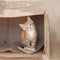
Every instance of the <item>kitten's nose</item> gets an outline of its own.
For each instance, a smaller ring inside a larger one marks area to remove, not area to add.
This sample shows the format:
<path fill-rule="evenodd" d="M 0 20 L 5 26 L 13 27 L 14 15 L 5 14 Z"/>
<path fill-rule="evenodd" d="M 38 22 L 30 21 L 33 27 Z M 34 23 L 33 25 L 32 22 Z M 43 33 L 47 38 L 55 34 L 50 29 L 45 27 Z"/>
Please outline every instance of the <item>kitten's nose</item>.
<path fill-rule="evenodd" d="M 30 27 L 31 29 L 31 25 L 30 23 Z"/>

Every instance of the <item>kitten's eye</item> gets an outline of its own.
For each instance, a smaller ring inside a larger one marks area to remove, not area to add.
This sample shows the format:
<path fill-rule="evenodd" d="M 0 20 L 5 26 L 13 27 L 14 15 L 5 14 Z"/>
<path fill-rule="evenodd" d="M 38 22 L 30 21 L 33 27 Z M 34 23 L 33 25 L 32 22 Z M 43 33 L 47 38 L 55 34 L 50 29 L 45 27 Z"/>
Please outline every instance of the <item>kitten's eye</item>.
<path fill-rule="evenodd" d="M 28 29 L 28 27 L 25 28 Z"/>
<path fill-rule="evenodd" d="M 31 24 L 30 25 L 31 27 Z"/>

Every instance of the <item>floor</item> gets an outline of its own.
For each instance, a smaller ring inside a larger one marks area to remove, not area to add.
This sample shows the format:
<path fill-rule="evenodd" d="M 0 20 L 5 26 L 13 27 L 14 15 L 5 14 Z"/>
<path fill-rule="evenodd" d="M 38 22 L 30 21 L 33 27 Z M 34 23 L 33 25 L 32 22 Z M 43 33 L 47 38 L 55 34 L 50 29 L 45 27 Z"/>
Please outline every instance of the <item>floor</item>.
<path fill-rule="evenodd" d="M 24 60 L 42 60 L 42 53 L 36 52 L 38 53 L 30 54 L 18 53 L 0 53 L 0 60 L 21 60 L 19 59 Z"/>

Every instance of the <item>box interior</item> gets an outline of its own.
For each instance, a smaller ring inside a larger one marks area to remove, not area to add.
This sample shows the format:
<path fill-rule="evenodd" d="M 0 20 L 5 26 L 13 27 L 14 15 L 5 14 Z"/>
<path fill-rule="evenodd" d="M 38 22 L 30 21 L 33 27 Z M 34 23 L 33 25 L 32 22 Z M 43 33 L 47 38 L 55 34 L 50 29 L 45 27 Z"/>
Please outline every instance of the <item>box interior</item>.
<path fill-rule="evenodd" d="M 20 52 L 16 47 L 16 46 L 20 46 L 21 44 L 21 34 L 22 30 L 19 26 L 19 24 L 23 24 L 27 19 L 27 16 L 23 17 L 19 17 L 5 18 L 7 17 L 3 18 L 0 18 L 0 52 L 5 52 L 3 53 L 8 52 L 12 52 L 17 53 L 15 52 Z M 34 21 L 38 35 L 37 38 L 36 46 L 36 50 L 41 50 L 44 45 L 44 15 L 33 15 L 35 16 L 30 16 L 30 18 Z M 44 48 L 43 47 L 43 49 L 44 49 Z"/>

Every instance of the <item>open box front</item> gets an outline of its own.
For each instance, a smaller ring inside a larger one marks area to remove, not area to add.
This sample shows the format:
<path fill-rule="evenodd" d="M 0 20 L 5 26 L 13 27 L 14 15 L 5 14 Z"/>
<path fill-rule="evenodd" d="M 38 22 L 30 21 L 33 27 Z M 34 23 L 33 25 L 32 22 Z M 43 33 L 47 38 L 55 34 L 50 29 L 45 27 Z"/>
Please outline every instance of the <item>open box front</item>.
<path fill-rule="evenodd" d="M 12 18 L 0 18 L 0 52 L 5 52 L 3 53 L 8 52 L 16 52 L 14 53 L 18 52 L 22 52 L 20 51 L 16 48 L 16 46 L 20 46 L 21 44 L 21 34 L 22 30 L 19 26 L 19 24 L 23 24 L 25 21 L 26 23 L 27 17 L 14 17 Z M 36 27 L 37 33 L 38 37 L 37 35 L 36 49 L 37 50 L 41 49 L 43 47 L 44 43 L 44 15 L 37 15 L 33 16 L 30 16 L 31 18 L 34 22 Z"/>
<path fill-rule="evenodd" d="M 28 58 L 26 57 L 33 58 L 37 58 L 41 59 L 43 55 L 43 58 L 45 54 L 46 56 L 50 57 L 50 46 L 49 33 L 49 21 L 47 20 L 49 20 L 47 15 L 45 14 L 42 14 L 38 15 L 29 16 L 34 22 L 36 27 L 37 33 L 38 37 L 37 35 L 36 49 L 37 50 L 39 50 L 33 54 L 26 54 L 21 51 L 18 49 L 17 50 L 17 46 L 20 46 L 21 44 L 21 34 L 22 30 L 19 26 L 19 24 L 22 24 L 26 22 L 27 18 L 27 16 L 21 17 L 14 17 L 8 18 L 10 17 L 6 18 L 8 17 L 2 18 L 0 18 L 0 57 L 4 58 L 2 57 L 9 58 L 26 58 L 24 57 Z M 45 52 L 44 54 L 42 53 Z M 43 50 L 42 48 L 43 46 Z"/>

